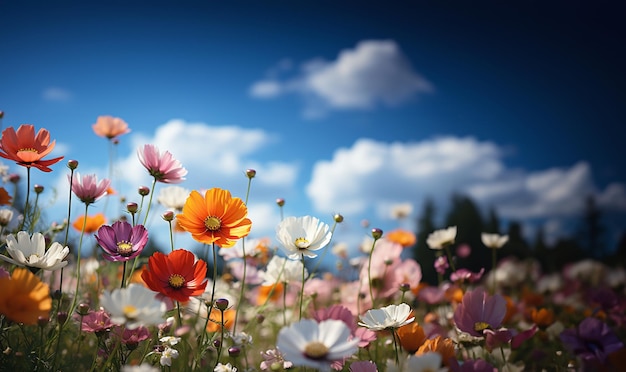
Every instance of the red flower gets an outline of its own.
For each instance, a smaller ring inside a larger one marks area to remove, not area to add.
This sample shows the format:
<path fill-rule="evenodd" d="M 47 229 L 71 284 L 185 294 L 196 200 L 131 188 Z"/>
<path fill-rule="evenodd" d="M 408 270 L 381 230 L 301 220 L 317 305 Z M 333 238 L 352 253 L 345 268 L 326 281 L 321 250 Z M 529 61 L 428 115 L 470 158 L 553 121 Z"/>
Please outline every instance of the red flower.
<path fill-rule="evenodd" d="M 160 252 L 156 252 L 149 258 L 147 269 L 143 270 L 141 276 L 147 287 L 156 292 L 158 292 L 171 299 L 182 302 L 186 302 L 193 296 L 201 295 L 204 291 L 207 284 L 206 277 L 207 267 L 206 262 L 200 259 L 196 260 L 195 255 L 189 251 L 182 249 L 177 249 L 167 255 Z"/>
<path fill-rule="evenodd" d="M 49 154 L 55 148 L 55 141 L 50 142 L 50 136 L 49 131 L 43 128 L 39 130 L 35 136 L 34 126 L 30 124 L 23 124 L 17 129 L 17 133 L 13 127 L 6 128 L 2 133 L 2 137 L 0 140 L 0 156 L 6 159 L 15 161 L 18 165 L 37 168 L 44 172 L 50 172 L 53 170 L 49 166 L 58 162 L 64 158 L 59 157 L 43 161 L 43 157 Z"/>

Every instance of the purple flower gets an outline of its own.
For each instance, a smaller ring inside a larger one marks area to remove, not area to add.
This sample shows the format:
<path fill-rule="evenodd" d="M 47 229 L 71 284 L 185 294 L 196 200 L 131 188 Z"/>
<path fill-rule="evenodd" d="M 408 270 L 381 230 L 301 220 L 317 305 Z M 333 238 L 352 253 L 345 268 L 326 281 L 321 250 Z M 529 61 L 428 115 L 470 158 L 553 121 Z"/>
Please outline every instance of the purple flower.
<path fill-rule="evenodd" d="M 482 337 L 484 329 L 497 329 L 501 324 L 506 313 L 506 300 L 498 294 L 491 296 L 485 292 L 481 286 L 471 291 L 466 292 L 461 302 L 454 313 L 454 320 L 457 327 L 462 331 L 468 333 L 473 336 Z"/>
<path fill-rule="evenodd" d="M 104 225 L 99 228 L 97 235 L 95 235 L 97 242 L 103 250 L 103 257 L 110 261 L 127 261 L 136 257 L 141 253 L 148 241 L 148 233 L 145 227 L 142 225 L 131 226 L 127 221 L 117 221 L 112 226 Z"/>
<path fill-rule="evenodd" d="M 446 257 L 444 256 L 441 256 L 437 257 L 434 263 L 434 267 L 437 273 L 443 275 L 449 267 L 448 261 Z"/>
<path fill-rule="evenodd" d="M 610 327 L 602 321 L 596 318 L 586 318 L 575 328 L 567 329 L 560 333 L 560 338 L 563 343 L 575 356 L 580 357 L 585 366 L 595 366 L 602 365 L 606 362 L 607 356 L 611 353 L 621 349 L 624 345 Z"/>
<path fill-rule="evenodd" d="M 471 360 L 471 359 L 466 360 L 460 363 L 455 359 L 451 359 L 450 367 L 450 371 L 455 372 L 495 372 L 499 371 L 492 365 L 486 361 L 482 359 Z"/>

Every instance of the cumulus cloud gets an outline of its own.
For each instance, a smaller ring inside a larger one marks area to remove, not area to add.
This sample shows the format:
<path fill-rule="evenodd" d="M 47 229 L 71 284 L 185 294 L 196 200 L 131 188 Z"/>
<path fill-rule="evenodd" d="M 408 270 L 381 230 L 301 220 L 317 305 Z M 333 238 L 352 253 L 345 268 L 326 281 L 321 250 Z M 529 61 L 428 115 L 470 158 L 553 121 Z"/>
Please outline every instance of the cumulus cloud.
<path fill-rule="evenodd" d="M 137 150 L 147 144 L 152 144 L 158 147 L 161 152 L 169 151 L 188 171 L 185 181 L 178 185 L 190 190 L 202 190 L 218 187 L 230 190 L 233 196 L 245 199 L 249 180 L 245 174 L 246 169 L 255 169 L 257 173 L 251 185 L 251 196 L 249 200 L 249 213 L 254 222 L 251 234 L 258 237 L 265 236 L 273 237 L 276 224 L 280 221 L 279 210 L 275 203 L 276 197 L 294 193 L 299 171 L 299 165 L 278 159 L 259 160 L 258 153 L 281 140 L 272 134 L 260 129 L 248 129 L 235 126 L 214 126 L 203 123 L 192 123 L 176 119 L 155 128 L 154 132 L 149 133 L 137 131 L 130 132 L 125 139 L 130 145 L 131 150 L 119 158 L 113 166 L 114 177 L 112 186 L 118 192 L 109 203 L 109 214 L 112 210 L 119 212 L 115 201 L 124 196 L 126 201 L 141 202 L 137 190 L 139 186 L 151 186 L 153 179 L 138 160 Z M 55 202 L 61 209 L 58 214 L 63 215 L 67 207 L 65 195 L 69 193 L 67 172 L 49 174 L 56 178 L 48 184 L 53 184 L 57 197 Z M 82 174 L 96 174 L 99 179 L 110 177 L 107 158 L 103 156 L 101 164 L 81 163 L 78 171 Z M 163 223 L 159 216 L 166 209 L 154 201 L 147 225 Z M 105 201 L 99 201 L 91 207 L 92 213 L 105 212 Z M 84 206 L 79 203 L 74 205 L 74 217 L 84 213 Z M 167 185 L 156 183 L 155 194 Z M 192 240 L 181 238 L 190 244 L 194 244 Z"/>
<path fill-rule="evenodd" d="M 68 102 L 73 99 L 73 94 L 68 90 L 58 87 L 48 87 L 43 91 L 42 96 L 45 101 L 56 102 Z"/>
<path fill-rule="evenodd" d="M 408 143 L 386 143 L 364 139 L 359 140 L 351 147 L 337 150 L 331 160 L 317 162 L 313 170 L 312 179 L 305 190 L 319 212 L 338 212 L 351 216 L 366 214 L 379 221 L 387 220 L 394 205 L 410 200 L 418 210 L 426 197 L 433 200 L 438 207 L 445 210 L 453 193 L 468 195 L 486 210 L 493 207 L 502 218 L 520 220 L 543 219 L 552 221 L 553 226 L 559 218 L 575 217 L 582 213 L 587 195 L 595 195 L 601 206 L 626 211 L 626 188 L 620 184 L 609 185 L 605 190 L 598 190 L 594 185 L 590 165 L 582 161 L 569 167 L 554 168 L 537 171 L 529 171 L 508 168 L 503 161 L 504 152 L 497 144 L 468 137 L 442 137 L 424 141 Z"/>
<path fill-rule="evenodd" d="M 282 94 L 293 93 L 303 96 L 307 105 L 304 112 L 309 116 L 322 115 L 326 111 L 332 109 L 371 109 L 380 105 L 391 106 L 400 104 L 414 97 L 418 94 L 433 91 L 432 84 L 415 71 L 397 43 L 391 40 L 367 40 L 359 43 L 352 49 L 342 50 L 334 61 L 315 59 L 303 63 L 298 75 L 281 80 L 274 71 L 281 69 L 273 69 L 269 77 L 253 84 L 250 89 L 250 95 L 259 98 L 273 98 Z"/>

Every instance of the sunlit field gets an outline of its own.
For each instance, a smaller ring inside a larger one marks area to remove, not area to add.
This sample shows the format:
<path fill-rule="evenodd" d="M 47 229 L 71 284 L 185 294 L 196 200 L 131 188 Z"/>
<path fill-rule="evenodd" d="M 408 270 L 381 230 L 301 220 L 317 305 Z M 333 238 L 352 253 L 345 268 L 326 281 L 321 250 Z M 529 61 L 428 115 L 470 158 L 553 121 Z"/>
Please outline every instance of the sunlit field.
<path fill-rule="evenodd" d="M 249 238 L 255 220 L 250 218 L 247 205 L 258 172 L 241 168 L 241 182 L 249 192 L 240 196 L 208 184 L 203 189 L 188 190 L 183 187 L 188 170 L 168 149 L 145 143 L 137 149 L 137 160 L 154 181 L 148 187 L 137 184 L 137 193 L 119 201 L 111 174 L 82 173 L 81 159 L 68 159 L 55 150 L 54 133 L 33 124 L 4 128 L 0 142 L 2 185 L 0 189 L 0 370 L 9 371 L 459 371 L 621 371 L 626 364 L 626 275 L 623 252 L 617 251 L 601 260 L 586 253 L 576 241 L 563 241 L 553 247 L 539 242 L 533 245 L 472 213 L 471 200 L 457 198 L 448 224 L 438 227 L 424 214 L 414 229 L 407 229 L 401 207 L 396 212 L 397 228 L 385 232 L 373 225 L 363 225 L 369 235 L 358 246 L 348 247 L 336 235 L 344 219 L 340 210 L 331 218 L 312 215 L 292 216 L 284 213 L 285 199 L 275 200 L 281 217 L 272 236 Z M 66 216 L 48 216 L 38 197 L 50 187 L 31 183 L 31 175 L 37 172 L 65 172 L 70 193 L 57 198 L 69 201 Z M 123 119 L 102 115 L 93 126 L 94 133 L 113 144 L 130 130 Z M 112 219 L 93 207 L 108 202 L 119 209 Z M 180 247 L 175 240 L 189 236 L 195 245 Z M 79 205 L 84 212 L 74 216 L 72 206 Z M 153 217 L 157 205 L 168 211 Z M 26 178 L 15 172 L 25 167 Z"/>

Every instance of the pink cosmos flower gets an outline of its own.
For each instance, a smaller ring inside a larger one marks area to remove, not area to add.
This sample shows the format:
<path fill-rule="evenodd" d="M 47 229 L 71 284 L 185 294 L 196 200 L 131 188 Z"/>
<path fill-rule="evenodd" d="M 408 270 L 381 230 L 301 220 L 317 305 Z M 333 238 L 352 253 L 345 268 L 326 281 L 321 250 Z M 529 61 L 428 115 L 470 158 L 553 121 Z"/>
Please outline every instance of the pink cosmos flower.
<path fill-rule="evenodd" d="M 164 183 L 179 183 L 185 180 L 184 177 L 188 172 L 181 164 L 178 160 L 174 159 L 170 152 L 166 151 L 162 154 L 156 146 L 147 143 L 143 148 L 138 150 L 138 156 L 141 163 L 155 179 L 156 181 Z"/>
<path fill-rule="evenodd" d="M 490 296 L 481 286 L 471 291 L 466 292 L 461 302 L 454 312 L 454 320 L 457 327 L 462 331 L 468 333 L 473 336 L 482 337 L 484 329 L 497 329 L 501 324 L 506 314 L 506 301 L 501 295 L 497 294 Z"/>
<path fill-rule="evenodd" d="M 93 203 L 108 193 L 107 192 L 110 185 L 110 180 L 106 179 L 102 179 L 99 183 L 96 174 L 84 175 L 82 178 L 78 172 L 72 179 L 68 174 L 68 180 L 72 181 L 71 188 L 72 192 L 84 203 L 88 205 Z"/>
<path fill-rule="evenodd" d="M 103 250 L 103 257 L 109 261 L 120 262 L 127 261 L 134 258 L 140 254 L 143 250 L 148 241 L 148 232 L 143 225 L 137 225 L 133 226 L 129 223 L 125 221 L 117 221 L 112 226 L 104 225 L 99 228 L 95 237 L 98 243 Z"/>
<path fill-rule="evenodd" d="M 465 268 L 461 268 L 450 274 L 450 280 L 456 283 L 474 283 L 479 281 L 482 277 L 485 271 L 484 267 L 478 272 L 475 273 Z"/>
<path fill-rule="evenodd" d="M 105 332 L 111 329 L 114 325 L 111 321 L 108 313 L 102 309 L 97 311 L 92 311 L 82 318 L 82 322 L 81 327 L 82 331 L 86 332 L 97 333 Z"/>
<path fill-rule="evenodd" d="M 151 335 L 150 331 L 145 326 L 141 326 L 131 330 L 124 327 L 115 326 L 114 331 L 120 338 L 122 343 L 131 349 L 137 346 L 139 342 L 148 339 Z"/>

